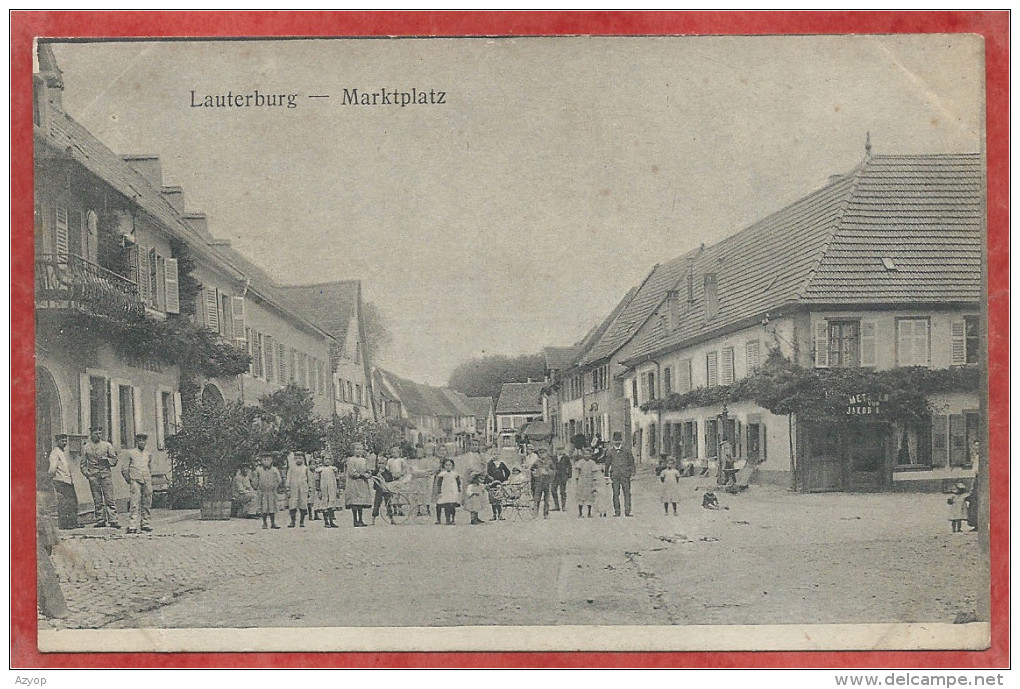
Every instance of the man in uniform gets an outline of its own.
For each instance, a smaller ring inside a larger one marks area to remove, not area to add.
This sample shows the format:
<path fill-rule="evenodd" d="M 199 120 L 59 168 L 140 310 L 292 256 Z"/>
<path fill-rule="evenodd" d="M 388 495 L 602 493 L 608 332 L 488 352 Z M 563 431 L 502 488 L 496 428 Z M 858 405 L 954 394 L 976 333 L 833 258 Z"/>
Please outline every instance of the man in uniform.
<path fill-rule="evenodd" d="M 151 532 L 150 515 L 152 496 L 151 455 L 146 451 L 147 435 L 140 433 L 135 436 L 136 446 L 128 452 L 128 460 L 122 471 L 123 476 L 129 485 L 131 493 L 131 511 L 127 533 L 138 533 L 139 527 L 146 532 Z"/>
<path fill-rule="evenodd" d="M 103 427 L 95 426 L 90 429 L 90 436 L 83 448 L 80 465 L 83 475 L 88 479 L 95 507 L 96 522 L 94 526 L 103 527 L 121 528 L 118 519 L 112 481 L 112 468 L 118 464 L 117 455 L 111 443 L 103 439 Z"/>
<path fill-rule="evenodd" d="M 53 483 L 57 495 L 58 517 L 58 524 L 60 529 L 75 529 L 79 527 L 77 518 L 78 508 L 77 498 L 72 478 L 70 461 L 66 449 L 68 441 L 68 434 L 57 434 L 55 438 L 55 445 L 49 456 L 48 473 Z"/>
<path fill-rule="evenodd" d="M 622 432 L 614 431 L 612 438 L 612 446 L 605 454 L 605 461 L 609 468 L 609 472 L 612 484 L 614 513 L 619 518 L 621 510 L 620 493 L 622 489 L 624 500 L 624 512 L 627 517 L 632 516 L 631 509 L 631 480 L 635 471 L 635 458 L 629 449 L 624 449 Z"/>

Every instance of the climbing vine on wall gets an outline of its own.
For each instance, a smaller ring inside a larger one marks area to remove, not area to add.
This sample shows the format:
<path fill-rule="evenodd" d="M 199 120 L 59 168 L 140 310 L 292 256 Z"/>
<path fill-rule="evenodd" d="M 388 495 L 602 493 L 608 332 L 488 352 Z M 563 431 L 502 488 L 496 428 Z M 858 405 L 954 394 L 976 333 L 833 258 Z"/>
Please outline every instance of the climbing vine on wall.
<path fill-rule="evenodd" d="M 776 414 L 797 414 L 803 418 L 821 420 L 843 418 L 852 421 L 863 421 L 874 417 L 847 415 L 852 395 L 880 401 L 882 420 L 911 424 L 926 420 L 933 411 L 929 402 L 931 395 L 964 392 L 976 393 L 980 390 L 983 372 L 980 367 L 963 367 L 944 369 L 913 367 L 877 371 L 857 368 L 809 369 L 796 365 L 774 350 L 764 365 L 753 374 L 730 385 L 695 389 L 683 394 L 675 393 L 641 406 L 643 410 L 675 411 L 742 401 L 751 401 Z"/>

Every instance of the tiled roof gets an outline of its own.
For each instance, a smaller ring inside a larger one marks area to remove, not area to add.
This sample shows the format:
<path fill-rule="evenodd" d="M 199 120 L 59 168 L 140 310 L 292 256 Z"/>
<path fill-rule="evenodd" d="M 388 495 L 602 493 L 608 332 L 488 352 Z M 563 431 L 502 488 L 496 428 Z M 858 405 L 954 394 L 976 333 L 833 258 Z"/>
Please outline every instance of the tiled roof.
<path fill-rule="evenodd" d="M 496 414 L 540 413 L 543 408 L 541 397 L 542 391 L 545 385 L 542 381 L 531 383 L 503 383 L 496 408 Z"/>
<path fill-rule="evenodd" d="M 767 311 L 798 304 L 873 304 L 975 302 L 980 300 L 981 210 L 981 160 L 978 154 L 875 156 L 864 161 L 852 174 L 837 178 L 821 189 L 706 249 L 694 261 L 693 302 L 688 304 L 681 289 L 681 308 L 678 328 L 669 334 L 660 321 L 639 344 L 630 360 L 677 348 L 685 342 L 763 316 Z M 717 276 L 718 316 L 707 321 L 705 312 L 704 277 L 712 272 Z"/>
<path fill-rule="evenodd" d="M 982 239 L 982 166 L 980 154 L 963 155 L 911 156 L 875 156 L 864 166 L 828 249 L 801 297 L 801 301 L 817 303 L 893 303 L 976 302 L 981 300 L 980 267 Z M 891 261 L 893 269 L 887 269 L 882 260 Z"/>
<path fill-rule="evenodd" d="M 310 285 L 289 285 L 282 288 L 287 297 L 315 318 L 315 322 L 334 337 L 341 348 L 346 342 L 348 329 L 352 319 L 357 313 L 360 291 L 360 281 L 350 280 Z"/>
<path fill-rule="evenodd" d="M 545 347 L 543 352 L 545 360 L 545 364 L 546 370 L 563 370 L 571 367 L 580 353 L 580 347 L 575 346 L 569 347 Z"/>
<path fill-rule="evenodd" d="M 606 331 L 613 323 L 621 312 L 630 302 L 638 291 L 639 286 L 633 286 L 628 291 L 605 319 L 591 329 L 585 336 L 576 346 L 577 354 L 572 362 L 572 366 L 576 366 L 584 355 L 596 344 Z"/>
<path fill-rule="evenodd" d="M 689 257 L 695 255 L 695 251 L 654 267 L 632 297 L 593 346 L 580 359 L 580 364 L 591 364 L 611 356 L 630 341 L 651 315 L 666 298 L 668 291 L 675 289 L 678 282 L 684 274 Z"/>
<path fill-rule="evenodd" d="M 482 419 L 486 419 L 493 408 L 493 403 L 491 397 L 469 397 L 468 401 L 471 406 L 475 418 Z"/>
<path fill-rule="evenodd" d="M 437 417 L 448 416 L 473 417 L 474 413 L 466 395 L 452 389 L 435 387 L 405 379 L 382 369 L 376 369 L 410 415 L 417 416 L 433 416 Z"/>
<path fill-rule="evenodd" d="M 209 233 L 198 230 L 179 213 L 155 186 L 69 115 L 55 108 L 50 108 L 47 129 L 36 128 L 35 136 L 80 164 L 136 204 L 162 226 L 163 231 L 198 248 L 203 255 L 218 259 L 218 263 L 228 265 L 250 281 L 249 288 L 281 311 L 321 334 L 325 334 L 305 312 L 287 299 L 280 288 L 265 271 L 237 250 L 225 245 L 210 245 L 216 238 Z"/>

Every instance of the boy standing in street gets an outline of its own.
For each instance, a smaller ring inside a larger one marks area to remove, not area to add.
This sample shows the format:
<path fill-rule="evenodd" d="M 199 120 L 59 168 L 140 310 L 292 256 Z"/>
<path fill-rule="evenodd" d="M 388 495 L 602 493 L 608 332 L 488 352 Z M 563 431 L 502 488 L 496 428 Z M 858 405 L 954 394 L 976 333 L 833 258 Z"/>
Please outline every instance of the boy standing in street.
<path fill-rule="evenodd" d="M 57 495 L 58 517 L 58 526 L 62 529 L 74 529 L 78 528 L 77 514 L 78 510 L 77 498 L 72 478 L 70 461 L 66 449 L 68 441 L 68 434 L 57 434 L 55 438 L 55 445 L 50 454 L 49 459 L 48 473 L 53 483 Z"/>

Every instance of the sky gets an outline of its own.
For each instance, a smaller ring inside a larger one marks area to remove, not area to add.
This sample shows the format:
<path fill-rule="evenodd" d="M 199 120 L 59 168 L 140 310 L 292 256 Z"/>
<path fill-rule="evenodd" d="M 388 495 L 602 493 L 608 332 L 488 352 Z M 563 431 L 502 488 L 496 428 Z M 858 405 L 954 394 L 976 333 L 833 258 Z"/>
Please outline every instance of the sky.
<path fill-rule="evenodd" d="M 298 284 L 355 278 L 386 317 L 393 341 L 378 363 L 415 380 L 442 385 L 458 363 L 486 354 L 522 354 L 579 341 L 655 266 L 703 243 L 712 244 L 809 193 L 862 162 L 867 131 L 875 154 L 977 152 L 983 145 L 982 39 L 966 35 L 921 36 L 528 38 L 129 42 L 55 45 L 54 51 L 65 82 L 64 109 L 117 153 L 159 153 L 166 183 L 183 186 L 188 211 L 206 212 L 211 233 L 226 239 L 283 283 Z M 406 91 L 445 92 L 444 104 L 357 106 L 343 103 L 344 89 Z M 296 107 L 193 108 L 206 95 L 247 94 L 296 94 Z"/>

